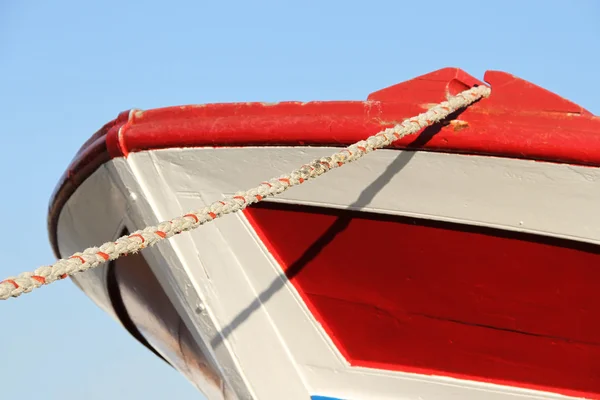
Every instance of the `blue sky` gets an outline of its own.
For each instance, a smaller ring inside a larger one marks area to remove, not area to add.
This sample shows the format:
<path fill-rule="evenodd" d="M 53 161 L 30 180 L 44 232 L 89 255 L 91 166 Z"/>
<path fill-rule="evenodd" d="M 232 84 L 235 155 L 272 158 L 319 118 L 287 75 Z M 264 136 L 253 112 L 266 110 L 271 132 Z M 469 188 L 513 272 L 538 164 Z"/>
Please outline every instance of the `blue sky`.
<path fill-rule="evenodd" d="M 0 191 L 0 278 L 54 262 L 46 232 L 47 203 L 53 188 L 77 149 L 92 133 L 122 110 L 204 102 L 352 99 L 364 99 L 370 92 L 445 66 L 458 66 L 480 79 L 486 69 L 505 70 L 558 93 L 600 115 L 600 2 L 592 0 L 554 1 L 358 1 L 178 1 L 39 1 L 0 0 L 0 177 L 2 184 Z M 0 305 L 1 392 L 3 398 L 85 400 L 202 399 L 190 384 L 130 338 L 116 323 L 97 309 L 70 281 L 63 281 Z"/>

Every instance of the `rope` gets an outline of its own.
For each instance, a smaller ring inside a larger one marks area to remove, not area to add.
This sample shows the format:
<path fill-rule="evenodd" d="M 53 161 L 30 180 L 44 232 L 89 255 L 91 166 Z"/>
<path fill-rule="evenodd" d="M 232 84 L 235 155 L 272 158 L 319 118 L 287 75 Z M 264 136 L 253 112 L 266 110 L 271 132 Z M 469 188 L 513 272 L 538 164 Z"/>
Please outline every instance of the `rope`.
<path fill-rule="evenodd" d="M 355 161 L 374 150 L 383 148 L 408 135 L 414 134 L 429 126 L 441 121 L 456 111 L 470 105 L 481 98 L 488 97 L 491 91 L 487 86 L 477 86 L 448 99 L 425 112 L 358 142 L 330 156 L 315 160 L 286 175 L 263 182 L 259 186 L 213 203 L 209 206 L 189 213 L 169 221 L 137 231 L 130 235 L 121 237 L 115 242 L 108 242 L 98 247 L 93 247 L 77 253 L 68 258 L 59 260 L 51 266 L 43 266 L 32 272 L 26 272 L 14 277 L 9 277 L 0 283 L 0 300 L 5 300 L 11 297 L 15 297 L 79 272 L 82 272 L 131 253 L 135 253 L 146 247 L 183 232 L 192 230 L 223 215 L 243 210 L 248 206 L 269 197 L 279 195 L 291 187 L 301 184 L 310 179 L 316 178 L 333 169 Z"/>

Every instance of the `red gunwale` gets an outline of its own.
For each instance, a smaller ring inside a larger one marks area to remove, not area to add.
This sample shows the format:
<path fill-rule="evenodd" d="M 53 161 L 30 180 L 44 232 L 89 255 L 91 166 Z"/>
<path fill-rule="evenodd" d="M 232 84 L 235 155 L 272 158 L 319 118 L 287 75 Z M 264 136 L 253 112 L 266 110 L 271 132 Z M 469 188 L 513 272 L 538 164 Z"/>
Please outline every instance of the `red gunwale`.
<path fill-rule="evenodd" d="M 255 103 L 238 103 L 172 107 L 141 111 L 133 110 L 124 112 L 93 135 L 81 148 L 59 182 L 50 200 L 48 224 L 51 243 L 56 256 L 60 257 L 57 240 L 57 221 L 63 206 L 77 187 L 104 163 L 118 157 L 125 157 L 132 152 L 169 148 L 220 146 L 346 146 L 422 112 L 432 104 L 442 101 L 449 95 L 483 83 L 458 68 L 445 68 L 372 93 L 366 101 L 284 102 L 275 104 Z M 494 156 L 569 163 L 575 165 L 600 166 L 600 119 L 581 107 L 531 83 L 503 72 L 487 71 L 484 78 L 492 88 L 492 96 L 455 115 L 467 124 L 446 124 L 416 139 L 408 137 L 395 143 L 394 148 Z"/>

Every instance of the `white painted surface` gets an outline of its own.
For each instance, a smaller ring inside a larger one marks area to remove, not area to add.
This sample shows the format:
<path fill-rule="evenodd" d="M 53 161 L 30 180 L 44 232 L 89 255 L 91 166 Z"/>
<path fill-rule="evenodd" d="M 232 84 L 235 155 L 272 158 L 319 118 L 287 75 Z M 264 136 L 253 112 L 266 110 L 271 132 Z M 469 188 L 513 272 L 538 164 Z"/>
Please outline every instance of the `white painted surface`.
<path fill-rule="evenodd" d="M 458 155 L 440 153 L 379 150 L 362 160 L 335 170 L 315 180 L 295 188 L 272 200 L 332 207 L 359 209 L 376 212 L 482 225 L 600 243 L 600 213 L 591 213 L 600 195 L 600 171 L 595 168 L 502 158 Z M 158 166 L 172 191 L 200 191 L 207 196 L 211 193 L 228 194 L 253 186 L 270 177 L 277 176 L 309 161 L 336 151 L 331 148 L 289 148 L 179 149 L 155 151 L 147 163 Z M 130 158 L 141 163 L 148 153 L 134 153 Z"/>
<path fill-rule="evenodd" d="M 69 199 L 63 208 L 57 223 L 57 240 L 59 251 L 63 256 L 70 255 L 83 249 L 111 240 L 116 237 L 121 230 L 123 218 L 130 206 L 118 188 L 114 186 L 107 172 L 106 166 L 102 166 L 86 180 L 82 184 Z M 86 274 L 79 274 L 83 279 L 74 279 L 78 286 L 97 304 L 106 312 L 116 319 L 116 316 L 111 306 L 106 287 L 106 266 L 86 271 Z"/>
<path fill-rule="evenodd" d="M 282 278 L 280 269 L 260 242 L 241 213 L 222 218 L 189 234 L 179 236 L 144 253 L 198 340 L 207 343 L 239 398 L 306 400 L 310 393 L 350 399 L 508 399 L 565 398 L 554 394 L 454 379 L 350 367 L 310 314 L 293 287 Z M 434 153 L 417 153 L 383 150 L 285 193 L 278 201 L 356 209 L 466 223 L 524 231 L 596 243 L 600 243 L 600 215 L 593 212 L 600 193 L 598 169 L 528 161 Z M 202 148 L 198 149 L 173 149 L 131 154 L 127 160 L 114 160 L 100 170 L 81 187 L 69 202 L 59 221 L 59 238 L 61 253 L 68 254 L 90 244 L 107 240 L 125 224 L 137 229 L 200 207 L 334 151 L 326 148 Z M 109 216 L 99 220 L 96 207 L 107 207 Z M 158 269 L 157 258 L 167 259 L 170 269 Z M 98 227 L 82 236 L 78 233 L 93 222 Z M 107 203 L 105 192 L 107 185 L 114 194 Z M 80 220 L 83 214 L 91 214 L 90 221 Z M 123 218 L 127 205 L 129 209 L 127 221 Z M 101 281 L 89 279 L 94 286 Z"/>

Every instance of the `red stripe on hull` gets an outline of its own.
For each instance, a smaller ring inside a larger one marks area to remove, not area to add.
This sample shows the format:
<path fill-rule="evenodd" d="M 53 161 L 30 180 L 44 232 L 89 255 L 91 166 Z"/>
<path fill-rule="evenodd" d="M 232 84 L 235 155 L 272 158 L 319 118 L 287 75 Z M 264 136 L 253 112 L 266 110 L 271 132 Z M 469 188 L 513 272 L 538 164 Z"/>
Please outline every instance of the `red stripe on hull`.
<path fill-rule="evenodd" d="M 600 248 L 590 245 L 489 229 L 356 212 L 267 204 L 251 206 L 245 213 L 263 241 L 278 261 L 317 319 L 352 365 L 454 377 L 550 391 L 569 395 L 600 398 L 600 300 Z"/>

